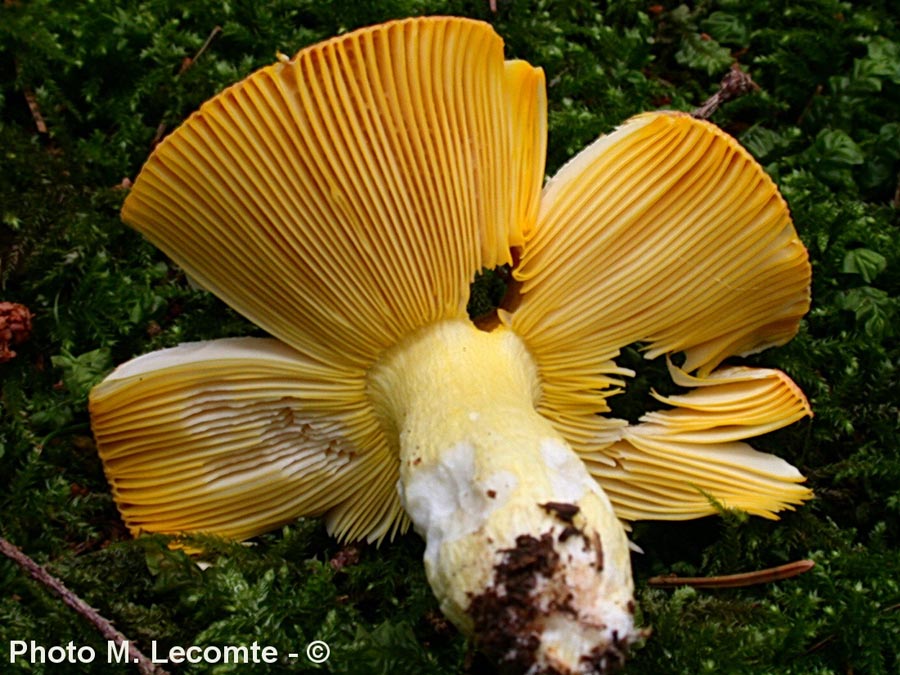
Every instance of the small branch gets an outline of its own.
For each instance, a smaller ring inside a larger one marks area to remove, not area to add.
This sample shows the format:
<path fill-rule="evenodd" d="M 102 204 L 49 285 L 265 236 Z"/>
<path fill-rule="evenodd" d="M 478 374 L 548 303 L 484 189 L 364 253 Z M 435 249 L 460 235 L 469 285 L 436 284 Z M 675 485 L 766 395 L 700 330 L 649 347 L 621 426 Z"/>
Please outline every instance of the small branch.
<path fill-rule="evenodd" d="M 823 87 L 821 84 L 817 85 L 813 93 L 807 101 L 803 109 L 799 115 L 795 123 L 796 126 L 800 126 L 803 122 L 814 105 L 817 98 L 822 95 Z"/>
<path fill-rule="evenodd" d="M 820 650 L 834 640 L 838 636 L 835 634 L 830 634 L 807 649 L 802 656 L 806 656 Z M 900 609 L 900 603 L 881 608 L 881 613 L 886 613 Z"/>
<path fill-rule="evenodd" d="M 0 553 L 12 560 L 34 579 L 60 597 L 63 602 L 92 624 L 107 640 L 114 641 L 118 647 L 124 642 L 128 643 L 130 660 L 134 662 L 142 675 L 168 675 L 167 671 L 160 668 L 138 650 L 131 641 L 113 627 L 110 621 L 103 617 L 98 612 L 70 590 L 58 579 L 50 574 L 41 566 L 4 538 L 0 536 Z"/>
<path fill-rule="evenodd" d="M 759 87 L 752 80 L 749 74 L 743 71 L 738 63 L 733 63 L 730 72 L 720 82 L 719 90 L 691 113 L 694 118 L 708 120 L 712 115 L 723 103 L 737 98 L 753 91 L 758 91 Z"/>
<path fill-rule="evenodd" d="M 160 122 L 157 127 L 154 137 L 151 142 L 151 148 L 155 148 L 163 138 L 167 130 L 167 126 L 165 122 Z"/>
<path fill-rule="evenodd" d="M 193 57 L 185 57 L 178 72 L 175 77 L 177 78 L 190 69 L 209 47 L 213 41 L 222 31 L 222 27 L 216 24 L 205 41 L 197 51 Z M 158 126 L 150 147 L 155 148 L 166 134 L 167 126 L 165 122 L 161 121 Z"/>
<path fill-rule="evenodd" d="M 191 67 L 202 55 L 208 48 L 212 42 L 222 31 L 221 26 L 216 25 L 208 36 L 206 40 L 193 57 L 184 59 L 184 60 L 178 74 L 181 75 Z"/>
<path fill-rule="evenodd" d="M 836 638 L 836 634 L 831 634 L 826 637 L 813 645 L 805 651 L 803 655 L 806 656 L 820 650 Z"/>
<path fill-rule="evenodd" d="M 37 98 L 33 90 L 26 84 L 23 88 L 23 94 L 29 108 L 37 130 L 41 134 L 48 134 L 48 128 L 37 101 Z M 14 59 L 14 63 L 17 76 L 21 76 L 21 67 L 18 59 Z M 5 7 L 11 7 L 16 4 L 7 0 L 3 3 Z"/>
<path fill-rule="evenodd" d="M 37 129 L 40 134 L 48 134 L 48 128 L 39 107 L 35 94 L 29 87 L 24 90 L 24 95 Z"/>
<path fill-rule="evenodd" d="M 773 582 L 793 577 L 806 572 L 813 568 L 815 564 L 812 560 L 801 560 L 787 564 L 753 572 L 719 576 L 705 577 L 679 577 L 675 575 L 669 575 L 653 577 L 648 580 L 648 585 L 660 588 L 676 588 L 682 586 L 709 589 L 736 588 Z"/>

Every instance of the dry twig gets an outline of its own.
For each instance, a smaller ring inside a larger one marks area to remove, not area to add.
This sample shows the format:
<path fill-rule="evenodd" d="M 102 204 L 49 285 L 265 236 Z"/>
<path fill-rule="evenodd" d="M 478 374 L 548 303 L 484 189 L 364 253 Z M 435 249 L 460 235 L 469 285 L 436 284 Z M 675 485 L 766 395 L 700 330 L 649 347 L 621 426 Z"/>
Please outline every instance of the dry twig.
<path fill-rule="evenodd" d="M 38 133 L 43 134 L 48 134 L 48 128 L 42 114 L 35 95 L 33 91 L 29 88 L 25 88 L 24 95 L 28 105 Z"/>
<path fill-rule="evenodd" d="M 0 553 L 12 560 L 34 579 L 60 597 L 63 602 L 92 624 L 104 637 L 119 646 L 124 642 L 128 643 L 129 659 L 135 664 L 142 675 L 169 675 L 166 671 L 157 666 L 134 646 L 134 644 L 112 626 L 111 622 L 102 616 L 98 612 L 65 586 L 60 580 L 50 574 L 41 566 L 4 538 L 0 536 Z"/>
<path fill-rule="evenodd" d="M 32 88 L 25 84 L 22 90 L 24 96 L 35 124 L 36 130 L 41 134 L 48 134 L 48 127 L 42 113 L 35 94 Z M 17 76 L 21 76 L 22 73 L 20 64 L 18 59 L 14 59 L 14 64 Z M 16 4 L 7 0 L 3 3 L 5 7 L 11 7 Z"/>
<path fill-rule="evenodd" d="M 712 115 L 724 102 L 735 99 L 759 88 L 752 80 L 749 74 L 743 71 L 738 63 L 733 63 L 730 72 L 720 82 L 719 90 L 691 113 L 693 117 L 705 120 L 709 119 Z"/>
<path fill-rule="evenodd" d="M 202 55 L 208 48 L 212 42 L 222 31 L 221 26 L 216 25 L 211 32 L 203 44 L 195 54 L 193 57 L 185 58 L 179 71 L 178 75 L 182 74 L 190 68 Z"/>
<path fill-rule="evenodd" d="M 213 41 L 222 31 L 222 27 L 216 24 L 205 41 L 193 56 L 184 58 L 178 72 L 175 76 L 177 78 L 190 69 L 209 47 Z M 161 141 L 167 130 L 167 126 L 165 122 L 161 121 L 158 126 L 150 147 L 153 148 Z"/>
<path fill-rule="evenodd" d="M 648 585 L 661 588 L 676 588 L 682 586 L 689 586 L 708 589 L 736 588 L 772 582 L 789 578 L 806 572 L 813 568 L 815 564 L 812 560 L 802 560 L 779 566 L 752 572 L 728 575 L 707 577 L 679 577 L 675 575 L 669 575 L 653 577 L 648 580 Z"/>

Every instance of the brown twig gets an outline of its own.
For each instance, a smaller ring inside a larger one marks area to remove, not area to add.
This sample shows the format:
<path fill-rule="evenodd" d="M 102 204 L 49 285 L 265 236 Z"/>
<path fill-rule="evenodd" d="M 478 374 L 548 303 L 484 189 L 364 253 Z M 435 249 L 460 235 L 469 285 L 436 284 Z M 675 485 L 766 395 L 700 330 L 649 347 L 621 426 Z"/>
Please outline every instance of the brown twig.
<path fill-rule="evenodd" d="M 815 652 L 821 649 L 827 645 L 831 642 L 837 637 L 836 634 L 831 634 L 826 637 L 813 645 L 806 650 L 803 655 L 806 656 Z"/>
<path fill-rule="evenodd" d="M 221 26 L 216 25 L 211 32 L 204 43 L 192 57 L 185 58 L 179 71 L 178 75 L 182 74 L 190 68 L 202 55 L 208 48 L 212 42 L 222 31 Z"/>
<path fill-rule="evenodd" d="M 48 134 L 48 127 L 41 111 L 34 91 L 26 83 L 22 90 L 25 99 L 28 106 L 37 130 L 41 134 Z M 16 57 L 14 64 L 17 76 L 21 76 L 22 72 L 19 61 Z M 7 0 L 3 3 L 5 7 L 11 7 L 15 4 Z"/>
<path fill-rule="evenodd" d="M 806 572 L 813 568 L 815 564 L 812 560 L 802 560 L 779 566 L 752 572 L 728 575 L 707 577 L 679 577 L 675 575 L 669 575 L 653 577 L 648 580 L 648 585 L 660 588 L 674 588 L 682 586 L 691 586 L 696 588 L 715 589 L 744 587 L 758 584 L 769 583 L 793 577 Z"/>
<path fill-rule="evenodd" d="M 111 622 L 102 616 L 98 612 L 65 586 L 60 580 L 50 574 L 41 566 L 4 538 L 0 536 L 0 553 L 12 560 L 34 579 L 60 597 L 63 602 L 92 624 L 105 638 L 119 646 L 124 642 L 128 643 L 129 659 L 135 664 L 142 675 L 168 675 L 168 673 L 155 664 L 137 649 L 134 644 L 112 626 Z"/>
<path fill-rule="evenodd" d="M 719 90 L 691 113 L 693 117 L 705 120 L 709 119 L 716 110 L 725 102 L 742 96 L 752 91 L 758 91 L 759 87 L 752 80 L 749 74 L 743 71 L 738 63 L 733 63 L 730 72 L 720 81 Z"/>
<path fill-rule="evenodd" d="M 808 115 L 816 101 L 816 99 L 822 95 L 823 90 L 823 86 L 820 84 L 815 87 L 814 92 L 808 99 L 802 110 L 798 116 L 795 123 L 796 126 L 800 126 Z"/>
<path fill-rule="evenodd" d="M 48 128 L 42 114 L 35 95 L 33 91 L 29 88 L 25 88 L 24 95 L 30 110 L 31 114 L 36 126 L 38 133 L 43 134 L 48 133 Z"/>
<path fill-rule="evenodd" d="M 802 656 L 806 656 L 815 652 L 823 648 L 831 642 L 837 637 L 837 634 L 832 633 L 817 642 L 806 650 Z M 886 613 L 900 609 L 900 603 L 881 608 L 881 613 Z"/>
<path fill-rule="evenodd" d="M 193 56 L 184 58 L 178 72 L 175 77 L 177 78 L 190 69 L 209 47 L 213 41 L 222 31 L 222 27 L 216 24 L 205 41 Z M 165 122 L 161 121 L 158 126 L 150 147 L 153 148 L 161 141 L 167 130 L 167 126 Z"/>

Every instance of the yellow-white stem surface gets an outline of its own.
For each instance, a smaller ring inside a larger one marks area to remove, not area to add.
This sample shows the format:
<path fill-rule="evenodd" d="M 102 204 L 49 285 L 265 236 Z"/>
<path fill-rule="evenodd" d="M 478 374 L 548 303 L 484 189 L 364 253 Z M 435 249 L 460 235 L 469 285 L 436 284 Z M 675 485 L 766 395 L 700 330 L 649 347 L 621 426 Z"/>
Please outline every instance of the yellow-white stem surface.
<path fill-rule="evenodd" d="M 399 496 L 417 531 L 426 539 L 425 565 L 428 578 L 446 616 L 502 662 L 513 663 L 519 672 L 601 673 L 620 662 L 623 649 L 637 636 L 633 623 L 633 590 L 627 537 L 607 498 L 570 446 L 534 408 L 540 393 L 539 374 L 521 339 L 504 327 L 484 333 L 465 321 L 446 321 L 424 328 L 385 354 L 369 375 L 370 395 L 401 457 Z"/>

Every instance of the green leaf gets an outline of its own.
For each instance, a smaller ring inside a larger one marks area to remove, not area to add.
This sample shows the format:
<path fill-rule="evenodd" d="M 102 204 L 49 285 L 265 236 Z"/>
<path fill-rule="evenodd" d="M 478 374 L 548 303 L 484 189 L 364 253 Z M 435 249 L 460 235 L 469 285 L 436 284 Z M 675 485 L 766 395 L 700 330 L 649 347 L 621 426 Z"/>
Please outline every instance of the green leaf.
<path fill-rule="evenodd" d="M 738 17 L 725 12 L 717 11 L 710 14 L 709 17 L 700 24 L 702 29 L 717 41 L 741 46 L 745 46 L 748 42 L 748 31 L 744 23 Z"/>
<path fill-rule="evenodd" d="M 108 348 L 100 348 L 82 354 L 76 357 L 66 351 L 59 355 L 51 357 L 52 366 L 63 369 L 63 381 L 67 390 L 79 399 L 86 399 L 92 387 L 101 381 L 104 377 L 113 367 L 111 352 Z"/>
<path fill-rule="evenodd" d="M 879 341 L 894 334 L 894 325 L 898 302 L 895 298 L 891 298 L 885 291 L 869 286 L 863 286 L 840 293 L 839 304 L 842 309 L 854 312 L 857 323 L 862 323 L 863 332 L 869 337 Z"/>
<path fill-rule="evenodd" d="M 842 268 L 843 273 L 859 274 L 868 284 L 880 273 L 885 270 L 887 263 L 886 258 L 881 254 L 866 248 L 859 248 L 848 251 L 844 256 Z"/>
<path fill-rule="evenodd" d="M 877 140 L 878 146 L 878 150 L 893 159 L 900 159 L 900 123 L 896 122 L 892 122 L 883 125 L 879 130 Z"/>
<path fill-rule="evenodd" d="M 765 161 L 773 152 L 786 146 L 788 141 L 780 134 L 770 129 L 760 126 L 756 126 L 747 131 L 740 139 L 742 145 L 759 161 Z"/>
<path fill-rule="evenodd" d="M 815 147 L 822 159 L 834 164 L 847 165 L 858 165 L 863 163 L 865 158 L 861 149 L 848 134 L 841 130 L 825 129 L 816 138 Z"/>
<path fill-rule="evenodd" d="M 867 43 L 867 56 L 854 62 L 854 74 L 863 73 L 868 76 L 873 76 L 888 79 L 895 83 L 900 83 L 900 44 L 881 36 L 874 36 Z"/>
<path fill-rule="evenodd" d="M 683 39 L 680 47 L 675 56 L 676 60 L 681 64 L 697 70 L 703 70 L 710 76 L 725 72 L 730 66 L 733 60 L 730 50 L 722 46 L 715 40 L 708 36 L 697 34 L 688 34 Z"/>

